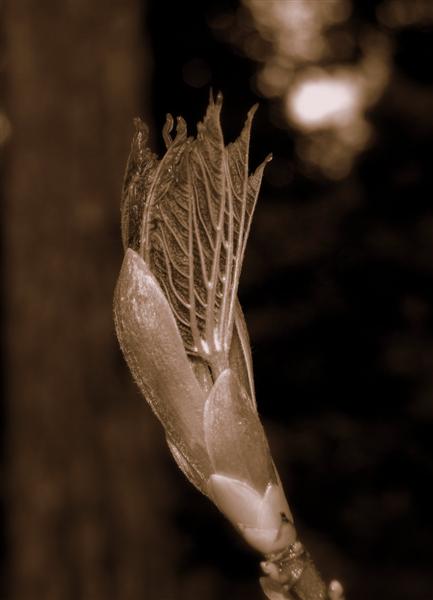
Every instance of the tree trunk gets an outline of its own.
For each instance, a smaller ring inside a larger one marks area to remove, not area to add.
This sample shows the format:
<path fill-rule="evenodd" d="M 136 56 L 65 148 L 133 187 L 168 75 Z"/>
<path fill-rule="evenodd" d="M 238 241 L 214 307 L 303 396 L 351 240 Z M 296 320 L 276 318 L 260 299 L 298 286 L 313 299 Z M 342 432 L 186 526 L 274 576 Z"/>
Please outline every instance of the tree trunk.
<path fill-rule="evenodd" d="M 132 118 L 140 113 L 140 93 L 149 69 L 141 43 L 141 17 L 138 0 L 56 2 L 32 0 L 8 0 L 4 11 L 7 49 L 7 102 L 13 129 L 8 147 L 5 216 L 6 297 L 8 376 L 7 437 L 10 600 L 120 599 L 124 600 L 173 598 L 174 532 L 162 517 L 170 504 L 161 430 L 129 378 L 113 333 L 111 299 L 122 255 L 119 231 L 119 194 L 132 131 Z"/>

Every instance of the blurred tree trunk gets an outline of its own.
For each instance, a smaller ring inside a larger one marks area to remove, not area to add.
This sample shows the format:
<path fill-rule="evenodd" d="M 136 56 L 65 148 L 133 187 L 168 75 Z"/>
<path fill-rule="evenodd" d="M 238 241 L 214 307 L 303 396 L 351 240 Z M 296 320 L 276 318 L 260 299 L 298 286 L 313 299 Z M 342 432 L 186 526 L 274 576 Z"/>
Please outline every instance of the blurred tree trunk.
<path fill-rule="evenodd" d="M 120 357 L 112 326 L 111 298 L 121 259 L 118 224 L 119 191 L 132 132 L 132 118 L 141 112 L 140 95 L 150 68 L 141 41 L 141 18 L 139 0 L 54 2 L 8 0 L 4 11 L 7 48 L 8 109 L 13 128 L 8 154 L 5 215 L 6 297 L 8 372 L 8 427 L 7 431 L 10 600 L 118 599 L 127 600 L 173 598 L 170 566 L 174 558 L 174 533 L 162 519 L 168 507 L 167 477 L 159 477 L 167 459 L 159 452 L 164 442 L 161 432 L 134 387 Z"/>

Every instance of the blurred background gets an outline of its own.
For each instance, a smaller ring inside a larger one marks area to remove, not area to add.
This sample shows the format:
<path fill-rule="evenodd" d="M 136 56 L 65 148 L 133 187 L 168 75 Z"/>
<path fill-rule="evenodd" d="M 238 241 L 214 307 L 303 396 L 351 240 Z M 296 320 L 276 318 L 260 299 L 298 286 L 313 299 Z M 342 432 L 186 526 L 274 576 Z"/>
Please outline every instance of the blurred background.
<path fill-rule="evenodd" d="M 224 92 L 223 126 L 228 142 L 238 135 L 249 107 L 259 101 L 252 142 L 251 168 L 272 152 L 252 228 L 239 293 L 251 336 L 259 410 L 301 535 L 326 580 L 339 577 L 345 584 L 348 600 L 430 600 L 433 588 L 431 507 L 433 392 L 433 6 L 431 0 L 256 0 L 171 3 L 164 0 L 63 1 L 3 0 L 0 4 L 0 131 L 2 218 L 2 361 L 4 376 L 1 411 L 2 600 L 220 600 L 224 598 L 259 600 L 258 557 L 244 545 L 214 507 L 186 482 L 168 453 L 161 429 L 132 382 L 117 345 L 112 324 L 112 293 L 122 259 L 119 225 L 120 190 L 135 117 L 140 114 L 151 127 L 154 150 L 163 153 L 161 130 L 167 111 L 185 116 L 193 132 L 206 107 L 210 88 Z"/>

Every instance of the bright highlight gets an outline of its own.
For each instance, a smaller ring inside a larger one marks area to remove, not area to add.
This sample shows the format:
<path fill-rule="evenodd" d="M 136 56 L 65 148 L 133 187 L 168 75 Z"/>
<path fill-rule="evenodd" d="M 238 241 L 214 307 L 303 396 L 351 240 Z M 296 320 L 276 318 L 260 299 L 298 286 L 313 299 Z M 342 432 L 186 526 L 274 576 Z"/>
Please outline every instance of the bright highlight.
<path fill-rule="evenodd" d="M 292 91 L 288 99 L 288 107 L 289 116 L 296 125 L 308 129 L 312 129 L 345 126 L 359 110 L 360 102 L 360 89 L 351 78 L 324 77 L 307 79 L 298 84 Z"/>

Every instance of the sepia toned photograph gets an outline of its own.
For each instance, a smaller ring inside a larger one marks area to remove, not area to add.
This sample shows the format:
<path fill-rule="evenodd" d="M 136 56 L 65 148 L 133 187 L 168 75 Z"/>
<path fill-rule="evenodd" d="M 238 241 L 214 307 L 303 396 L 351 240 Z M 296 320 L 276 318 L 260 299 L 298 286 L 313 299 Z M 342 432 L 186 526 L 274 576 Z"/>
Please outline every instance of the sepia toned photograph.
<path fill-rule="evenodd" d="M 431 600 L 433 596 L 433 527 L 431 523 L 433 459 L 433 6 L 431 0 L 198 0 L 180 3 L 157 0 L 66 1 L 0 0 L 0 132 L 2 387 L 0 410 L 1 443 L 0 484 L 0 600 Z"/>

